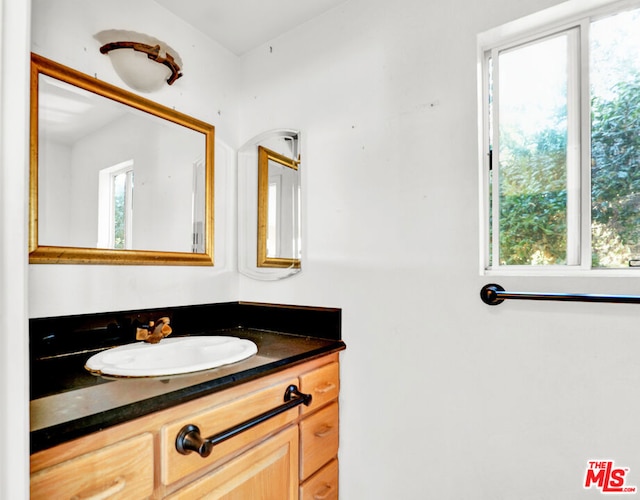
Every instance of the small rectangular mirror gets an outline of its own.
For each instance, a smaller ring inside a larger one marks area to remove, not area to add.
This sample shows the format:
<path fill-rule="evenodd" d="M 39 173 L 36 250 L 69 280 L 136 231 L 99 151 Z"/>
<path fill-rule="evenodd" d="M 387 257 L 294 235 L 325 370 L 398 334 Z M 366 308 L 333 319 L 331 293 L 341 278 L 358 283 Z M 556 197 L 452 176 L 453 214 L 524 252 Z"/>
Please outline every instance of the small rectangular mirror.
<path fill-rule="evenodd" d="M 213 197 L 214 127 L 208 124 L 39 56 L 32 53 L 31 95 L 30 259 L 30 263 L 132 264 L 176 265 L 213 265 Z"/>

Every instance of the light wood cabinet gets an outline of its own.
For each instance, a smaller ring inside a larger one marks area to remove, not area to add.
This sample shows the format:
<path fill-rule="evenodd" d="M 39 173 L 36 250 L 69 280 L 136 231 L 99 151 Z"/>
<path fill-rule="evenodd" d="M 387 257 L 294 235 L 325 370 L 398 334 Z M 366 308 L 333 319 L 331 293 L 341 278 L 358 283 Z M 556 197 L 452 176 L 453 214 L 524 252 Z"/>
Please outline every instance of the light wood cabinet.
<path fill-rule="evenodd" d="M 301 480 L 306 479 L 314 473 L 321 467 L 337 455 L 339 439 L 338 430 L 339 425 L 338 416 L 338 403 L 333 403 L 302 420 L 299 425 L 301 438 L 301 459 L 300 476 Z"/>
<path fill-rule="evenodd" d="M 196 425 L 200 430 L 203 437 L 214 435 L 283 403 L 283 396 L 287 387 L 292 384 L 298 384 L 297 377 L 280 380 L 271 386 L 242 395 L 230 401 L 226 401 L 221 404 L 209 407 L 197 413 L 191 413 L 162 426 L 160 431 L 161 453 L 161 482 L 165 485 L 170 485 L 183 478 L 206 467 L 213 462 L 223 460 L 247 446 L 295 421 L 298 416 L 298 408 L 294 408 L 245 431 L 237 436 L 214 446 L 210 456 L 204 459 L 196 453 L 185 455 L 178 452 L 175 445 L 177 435 L 185 425 Z"/>
<path fill-rule="evenodd" d="M 169 498 L 173 500 L 181 500 L 205 498 L 246 500 L 250 499 L 273 500 L 297 500 L 298 489 L 297 470 L 299 448 L 298 447 L 298 434 L 294 425 L 263 442 L 218 468 L 211 473 L 180 490 Z"/>
<path fill-rule="evenodd" d="M 151 433 L 144 433 L 100 449 L 87 453 L 34 473 L 31 478 L 31 498 L 116 499 L 145 498 L 153 493 L 153 441 Z"/>
<path fill-rule="evenodd" d="M 331 401 L 337 400 L 340 388 L 339 375 L 339 366 L 337 362 L 329 363 L 317 369 L 304 373 L 300 377 L 300 391 L 311 394 L 313 398 L 313 404 L 311 405 L 302 407 L 302 413 L 309 413 L 315 411 Z"/>
<path fill-rule="evenodd" d="M 300 490 L 300 500 L 338 500 L 338 459 L 333 459 L 302 484 Z"/>
<path fill-rule="evenodd" d="M 339 421 L 338 415 L 339 375 L 338 353 L 334 353 L 239 385 L 36 453 L 31 456 L 31 498 L 70 498 L 101 499 L 133 498 L 291 500 L 299 498 L 321 500 L 337 498 Z M 283 397 L 289 385 L 297 385 L 302 393 L 312 394 L 311 404 L 288 409 L 214 446 L 210 454 L 204 458 L 197 453 L 181 454 L 176 448 L 176 437 L 185 425 L 196 425 L 204 437 L 212 436 L 242 423 L 283 403 Z"/>

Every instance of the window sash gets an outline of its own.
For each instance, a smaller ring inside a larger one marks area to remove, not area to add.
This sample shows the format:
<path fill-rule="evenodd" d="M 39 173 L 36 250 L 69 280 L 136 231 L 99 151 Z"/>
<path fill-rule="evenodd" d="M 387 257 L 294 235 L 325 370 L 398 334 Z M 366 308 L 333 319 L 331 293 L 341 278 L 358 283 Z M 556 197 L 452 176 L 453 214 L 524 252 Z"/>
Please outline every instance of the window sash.
<path fill-rule="evenodd" d="M 547 269 L 555 267 L 587 268 L 590 261 L 590 190 L 588 168 L 590 153 L 590 120 L 582 120 L 581 116 L 589 116 L 588 48 L 588 18 L 537 35 L 496 46 L 485 52 L 483 60 L 483 102 L 486 107 L 483 118 L 483 142 L 485 146 L 483 166 L 484 201 L 483 223 L 486 229 L 483 239 L 487 242 L 485 250 L 484 268 L 493 270 L 506 269 Z M 566 264 L 537 266 L 533 265 L 516 266 L 500 264 L 500 55 L 509 51 L 542 42 L 558 36 L 567 36 L 567 144 L 566 148 L 567 230 Z M 490 70 L 493 78 L 489 78 Z"/>

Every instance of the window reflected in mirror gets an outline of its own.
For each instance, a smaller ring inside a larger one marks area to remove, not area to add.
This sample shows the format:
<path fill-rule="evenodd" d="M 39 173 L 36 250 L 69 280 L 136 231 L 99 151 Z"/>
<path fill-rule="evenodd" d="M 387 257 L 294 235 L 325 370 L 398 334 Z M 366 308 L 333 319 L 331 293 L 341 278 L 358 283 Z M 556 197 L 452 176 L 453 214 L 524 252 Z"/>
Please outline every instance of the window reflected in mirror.
<path fill-rule="evenodd" d="M 115 249 L 133 249 L 133 236 L 132 232 L 133 222 L 133 182 L 134 176 L 133 159 L 113 166 L 99 170 L 98 191 L 98 248 Z"/>

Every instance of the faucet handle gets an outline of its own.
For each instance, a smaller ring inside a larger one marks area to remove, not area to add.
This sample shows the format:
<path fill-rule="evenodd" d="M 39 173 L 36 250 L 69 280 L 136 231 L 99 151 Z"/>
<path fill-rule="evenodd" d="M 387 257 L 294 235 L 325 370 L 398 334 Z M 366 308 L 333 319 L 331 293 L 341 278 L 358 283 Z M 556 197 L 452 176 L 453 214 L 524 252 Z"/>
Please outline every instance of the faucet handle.
<path fill-rule="evenodd" d="M 157 320 L 157 322 L 150 321 L 148 326 L 136 329 L 136 340 L 142 340 L 149 343 L 157 343 L 165 337 L 172 333 L 172 329 L 169 325 L 170 321 L 170 317 L 162 317 Z"/>

